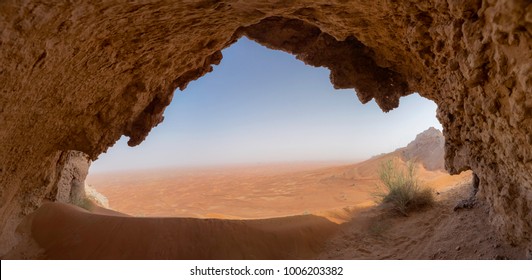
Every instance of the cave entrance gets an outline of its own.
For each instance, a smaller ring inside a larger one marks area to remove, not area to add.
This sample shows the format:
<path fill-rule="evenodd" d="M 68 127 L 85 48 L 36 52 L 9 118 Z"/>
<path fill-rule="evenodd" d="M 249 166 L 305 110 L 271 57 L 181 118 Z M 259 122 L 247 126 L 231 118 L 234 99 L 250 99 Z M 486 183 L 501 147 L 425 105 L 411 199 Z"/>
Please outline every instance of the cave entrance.
<path fill-rule="evenodd" d="M 223 51 L 224 60 L 211 73 L 191 83 L 185 91 L 176 91 L 173 102 L 165 111 L 165 121 L 155 128 L 140 146 L 131 148 L 126 145 L 127 140 L 123 138 L 93 163 L 87 182 L 109 199 L 110 207 L 118 211 L 137 216 L 224 217 L 237 218 L 259 218 L 313 213 L 336 205 L 340 207 L 361 202 L 360 191 L 350 178 L 349 166 L 378 154 L 390 152 L 409 143 L 419 133 L 432 126 L 441 128 L 435 116 L 436 104 L 415 94 L 402 98 L 400 107 L 385 115 L 373 100 L 367 105 L 361 104 L 352 90 L 334 90 L 329 80 L 329 69 L 309 67 L 288 53 L 270 50 L 244 37 Z"/>

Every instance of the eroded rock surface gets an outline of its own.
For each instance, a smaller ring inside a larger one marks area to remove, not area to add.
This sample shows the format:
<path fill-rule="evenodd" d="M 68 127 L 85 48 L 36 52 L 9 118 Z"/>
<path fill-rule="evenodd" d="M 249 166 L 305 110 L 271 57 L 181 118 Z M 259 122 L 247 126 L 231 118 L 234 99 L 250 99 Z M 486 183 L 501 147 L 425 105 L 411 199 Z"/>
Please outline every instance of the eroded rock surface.
<path fill-rule="evenodd" d="M 54 186 L 49 194 L 48 193 L 47 199 L 64 203 L 73 203 L 75 204 L 81 202 L 85 197 L 85 180 L 88 174 L 89 168 L 91 163 L 87 155 L 78 151 L 68 151 L 65 156 L 66 157 L 65 162 L 59 176 L 59 179 L 56 186 Z"/>
<path fill-rule="evenodd" d="M 161 122 L 164 109 L 170 103 L 174 89 L 184 89 L 189 82 L 212 70 L 222 59 L 221 50 L 245 35 L 268 47 L 292 53 L 307 64 L 331 68 L 331 83 L 337 88 L 354 88 L 362 103 L 374 99 L 385 112 L 397 107 L 401 96 L 416 92 L 438 104 L 438 117 L 444 127 L 446 168 L 454 174 L 471 168 L 480 178 L 480 194 L 491 205 L 490 216 L 502 235 L 514 244 L 531 244 L 532 218 L 532 44 L 532 6 L 528 0 L 495 1 L 491 0 L 456 1 L 452 0 L 410 1 L 369 0 L 347 1 L 342 0 L 186 1 L 36 1 L 3 0 L 0 4 L 0 124 L 0 254 L 12 247 L 14 229 L 20 217 L 32 212 L 56 186 L 68 150 L 82 151 L 94 160 L 124 134 L 130 137 L 129 145 L 140 144 L 152 127 Z"/>
<path fill-rule="evenodd" d="M 415 136 L 417 137 L 405 147 L 401 149 L 402 156 L 407 160 L 421 163 L 425 169 L 433 171 L 438 170 L 445 170 L 444 155 L 444 147 L 445 139 L 441 131 L 433 127 L 432 127 Z"/>

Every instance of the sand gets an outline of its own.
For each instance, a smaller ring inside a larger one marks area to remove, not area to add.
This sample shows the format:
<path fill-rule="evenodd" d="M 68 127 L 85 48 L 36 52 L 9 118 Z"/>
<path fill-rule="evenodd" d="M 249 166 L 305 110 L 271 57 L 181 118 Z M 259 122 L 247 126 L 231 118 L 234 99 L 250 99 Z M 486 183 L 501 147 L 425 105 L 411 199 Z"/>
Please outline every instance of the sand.
<path fill-rule="evenodd" d="M 459 201 L 470 197 L 471 189 L 471 182 L 465 182 L 439 194 L 434 207 L 412 213 L 407 217 L 397 215 L 382 206 L 369 208 L 355 215 L 351 221 L 342 225 L 334 237 L 328 240 L 324 250 L 317 258 L 322 259 L 443 259 L 449 260 L 464 259 L 524 259 L 528 258 L 525 248 L 514 247 L 498 237 L 495 230 L 488 221 L 488 206 L 480 201 L 471 209 L 453 210 Z"/>
<path fill-rule="evenodd" d="M 313 164 L 275 164 L 248 166 L 235 166 L 205 169 L 174 169 L 89 175 L 88 183 L 107 197 L 111 208 L 130 215 L 144 217 L 182 217 L 248 219 L 267 218 L 300 215 L 352 207 L 361 207 L 376 204 L 374 195 L 379 184 L 377 171 L 382 161 L 395 158 L 398 164 L 404 164 L 394 152 L 386 155 L 356 164 L 321 163 Z M 422 182 L 440 192 L 465 180 L 469 180 L 471 175 L 467 172 L 455 177 L 441 171 L 426 171 L 422 166 L 418 166 L 419 177 Z"/>
<path fill-rule="evenodd" d="M 28 238 L 5 258 L 82 259 L 295 259 L 311 258 L 317 255 L 324 243 L 336 230 L 338 225 L 324 218 L 309 215 L 260 220 L 235 220 L 180 218 L 145 218 L 95 214 L 74 206 L 60 203 L 46 203 L 28 218 L 23 230 L 30 231 Z"/>
<path fill-rule="evenodd" d="M 523 259 L 527 256 L 522 248 L 513 247 L 499 240 L 487 221 L 487 206 L 480 204 L 473 208 L 453 211 L 454 205 L 462 199 L 467 198 L 471 189 L 468 182 L 441 193 L 435 206 L 405 217 L 394 214 L 384 207 L 370 207 L 357 210 L 328 211 L 328 215 L 337 215 L 342 218 L 350 217 L 349 221 L 342 224 L 335 223 L 326 218 L 314 215 L 302 215 L 282 218 L 242 220 L 182 218 L 152 218 L 126 217 L 108 212 L 104 215 L 92 213 L 75 206 L 57 203 L 46 203 L 22 223 L 18 230 L 24 238 L 16 248 L 3 258 L 20 259 L 233 259 Z"/>
<path fill-rule="evenodd" d="M 327 166 L 312 164 L 253 166 L 209 169 L 165 170 L 94 176 L 89 179 L 99 191 L 107 195 L 114 210 L 94 206 L 88 211 L 72 205 L 57 203 L 46 203 L 25 219 L 18 229 L 21 241 L 16 248 L 1 258 L 28 259 L 246 259 L 503 259 L 526 259 L 524 250 L 509 245 L 498 239 L 487 219 L 487 207 L 480 203 L 472 209 L 452 210 L 460 200 L 467 198 L 471 190 L 471 173 L 452 176 L 440 171 L 427 171 L 419 167 L 418 174 L 422 181 L 435 189 L 437 200 L 435 206 L 403 217 L 383 206 L 377 206 L 371 193 L 375 191 L 377 169 L 380 161 L 395 157 L 387 155 L 356 164 Z"/>

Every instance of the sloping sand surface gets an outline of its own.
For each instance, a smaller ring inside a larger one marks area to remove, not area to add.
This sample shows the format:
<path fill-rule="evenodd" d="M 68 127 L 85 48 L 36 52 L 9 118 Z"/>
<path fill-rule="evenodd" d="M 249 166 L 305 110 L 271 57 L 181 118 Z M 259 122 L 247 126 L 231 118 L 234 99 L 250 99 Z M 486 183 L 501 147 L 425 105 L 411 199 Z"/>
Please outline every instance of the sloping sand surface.
<path fill-rule="evenodd" d="M 417 164 L 417 176 L 422 184 L 433 189 L 437 197 L 435 205 L 404 217 L 382 205 L 376 206 L 374 195 L 379 189 L 378 169 L 384 161 L 392 160 L 399 169 L 406 167 L 402 149 L 378 156 L 357 164 L 343 164 L 309 163 L 219 167 L 196 169 L 168 169 L 91 175 L 87 182 L 108 198 L 112 210 L 86 204 L 89 211 L 70 205 L 58 203 L 46 203 L 24 219 L 17 230 L 21 240 L 15 248 L 2 258 L 83 259 L 360 259 L 526 259 L 525 250 L 507 244 L 498 238 L 488 219 L 488 207 L 479 201 L 472 209 L 452 210 L 458 202 L 469 197 L 471 193 L 471 171 L 453 177 L 440 170 L 426 170 L 422 164 Z"/>
<path fill-rule="evenodd" d="M 314 215 L 303 215 L 279 218 L 246 220 L 180 218 L 152 218 L 130 217 L 111 211 L 104 214 L 95 214 L 74 206 L 57 203 L 47 203 L 25 219 L 17 230 L 23 239 L 16 248 L 3 258 L 22 259 L 26 258 L 57 259 L 308 259 L 312 258 L 325 259 L 523 259 L 527 257 L 525 249 L 511 246 L 498 238 L 494 230 L 489 224 L 486 205 L 479 203 L 473 208 L 453 211 L 454 206 L 461 200 L 469 197 L 471 189 L 470 183 L 464 183 L 439 194 L 434 207 L 410 214 L 408 217 L 400 216 L 383 206 L 375 206 L 363 208 L 344 208 L 319 212 Z M 93 209 L 98 213 L 105 213 L 98 209 Z"/>
<path fill-rule="evenodd" d="M 374 193 L 378 182 L 378 168 L 383 161 L 392 160 L 399 166 L 406 165 L 399 152 L 379 156 L 358 164 L 325 166 L 321 165 L 271 165 L 209 169 L 169 170 L 100 175 L 91 178 L 92 184 L 108 197 L 113 210 L 92 205 L 89 211 L 70 205 L 58 203 L 47 203 L 25 219 L 18 229 L 22 241 L 4 258 L 85 259 L 384 259 L 524 258 L 519 250 L 505 245 L 497 239 L 487 220 L 486 208 L 481 205 L 471 210 L 451 211 L 457 202 L 467 197 L 470 189 L 471 174 L 467 172 L 454 177 L 440 171 L 427 171 L 419 164 L 417 174 L 423 183 L 431 187 L 439 194 L 435 207 L 407 217 L 398 216 L 381 206 L 375 207 Z"/>
<path fill-rule="evenodd" d="M 300 259 L 315 257 L 326 239 L 334 233 L 338 226 L 324 218 L 310 215 L 251 221 L 183 218 L 142 218 L 94 214 L 74 206 L 58 203 L 46 203 L 27 219 L 25 228 L 31 230 L 30 237 L 10 254 L 8 258 L 84 259 Z M 28 255 L 29 248 L 38 255 Z M 40 249 L 32 248 L 36 244 Z"/>
<path fill-rule="evenodd" d="M 206 169 L 176 169 L 91 175 L 87 182 L 107 197 L 111 208 L 130 215 L 144 217 L 179 217 L 251 219 L 289 216 L 321 212 L 356 206 L 366 206 L 374 204 L 378 183 L 378 170 L 381 163 L 389 159 L 393 160 L 400 166 L 405 164 L 398 151 L 356 164 L 343 165 L 293 164 L 275 164 L 255 166 L 242 166 Z M 459 183 L 470 179 L 471 173 L 467 171 L 455 177 L 441 171 L 427 171 L 419 164 L 418 174 L 422 182 L 438 191 L 442 191 Z"/>
<path fill-rule="evenodd" d="M 512 246 L 499 238 L 494 229 L 488 221 L 488 206 L 479 202 L 471 209 L 453 210 L 458 202 L 469 197 L 471 192 L 471 186 L 469 182 L 447 190 L 438 195 L 436 204 L 431 208 L 418 212 L 412 213 L 407 217 L 399 216 L 382 206 L 372 207 L 360 212 L 350 221 L 342 225 L 335 236 L 328 240 L 324 250 L 317 258 L 324 259 L 492 259 L 523 259 L 527 258 L 525 249 Z"/>

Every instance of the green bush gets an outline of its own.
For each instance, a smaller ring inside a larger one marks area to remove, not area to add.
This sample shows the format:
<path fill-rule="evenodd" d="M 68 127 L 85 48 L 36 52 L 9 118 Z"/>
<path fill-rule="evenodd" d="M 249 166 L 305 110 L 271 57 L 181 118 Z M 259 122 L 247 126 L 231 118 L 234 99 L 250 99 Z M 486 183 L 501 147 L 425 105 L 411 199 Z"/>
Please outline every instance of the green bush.
<path fill-rule="evenodd" d="M 385 192 L 378 194 L 383 203 L 391 205 L 396 210 L 407 217 L 410 211 L 419 209 L 434 204 L 434 195 L 431 189 L 420 185 L 416 176 L 416 170 L 415 165 L 412 161 L 407 162 L 406 170 L 399 170 L 392 160 L 385 161 L 387 162 L 382 163 L 379 169 L 379 176 L 385 191 Z"/>

